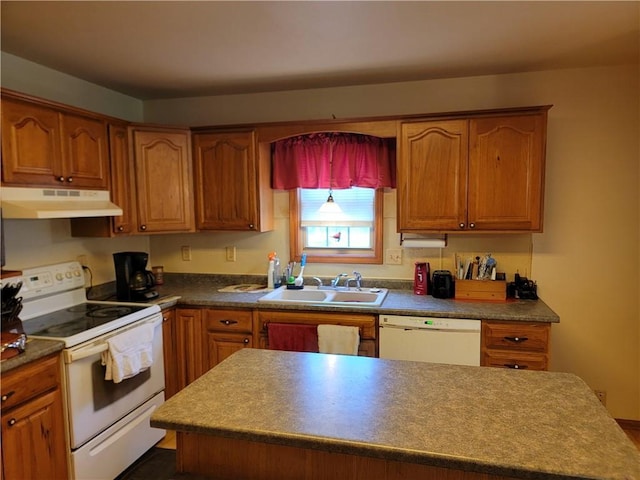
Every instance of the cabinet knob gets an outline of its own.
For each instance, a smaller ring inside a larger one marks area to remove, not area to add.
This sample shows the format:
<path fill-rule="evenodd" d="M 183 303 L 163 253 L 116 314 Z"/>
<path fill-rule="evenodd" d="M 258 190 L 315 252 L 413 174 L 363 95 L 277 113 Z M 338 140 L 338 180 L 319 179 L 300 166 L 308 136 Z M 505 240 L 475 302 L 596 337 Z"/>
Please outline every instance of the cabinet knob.
<path fill-rule="evenodd" d="M 74 182 L 73 181 L 73 176 L 72 178 L 71 176 L 67 178 L 67 182 L 70 183 Z"/>
<path fill-rule="evenodd" d="M 145 231 L 146 231 L 147 227 L 146 225 L 141 225 L 140 228 L 140 230 Z"/>
<path fill-rule="evenodd" d="M 253 230 L 255 227 L 255 225 L 253 224 L 249 224 L 248 227 Z"/>
<path fill-rule="evenodd" d="M 465 227 L 465 223 L 459 223 L 459 227 L 460 229 L 464 229 Z"/>
<path fill-rule="evenodd" d="M 232 320 L 227 319 L 223 320 L 220 320 L 220 324 L 221 323 L 225 325 L 230 326 L 228 325 L 239 323 L 235 320 Z"/>
<path fill-rule="evenodd" d="M 16 391 L 11 391 L 7 393 L 3 395 L 2 394 L 1 400 L 2 402 L 6 402 L 15 392 Z"/>
<path fill-rule="evenodd" d="M 473 222 L 469 224 L 470 229 L 471 228 L 475 228 L 475 222 L 474 224 Z"/>
<path fill-rule="evenodd" d="M 57 179 L 59 182 L 63 182 L 65 181 L 65 177 L 63 176 L 58 176 Z"/>
<path fill-rule="evenodd" d="M 15 418 L 10 418 L 12 419 L 9 419 L 7 423 L 8 423 L 9 426 L 11 426 L 15 425 L 17 421 L 16 420 Z"/>
<path fill-rule="evenodd" d="M 120 232 L 124 231 L 124 227 L 123 226 L 119 226 L 118 225 L 117 230 Z"/>
<path fill-rule="evenodd" d="M 248 338 L 244 338 L 243 342 L 244 344 L 248 344 L 249 343 L 249 339 Z"/>

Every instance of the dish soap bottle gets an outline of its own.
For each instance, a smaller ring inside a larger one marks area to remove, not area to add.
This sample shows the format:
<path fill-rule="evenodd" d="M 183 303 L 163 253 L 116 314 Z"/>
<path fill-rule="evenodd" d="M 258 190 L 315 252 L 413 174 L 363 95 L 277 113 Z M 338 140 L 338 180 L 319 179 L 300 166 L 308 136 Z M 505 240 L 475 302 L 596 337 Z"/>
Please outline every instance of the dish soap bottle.
<path fill-rule="evenodd" d="M 270 289 L 274 289 L 274 283 L 275 261 L 275 252 L 271 252 L 268 256 L 269 260 L 269 262 L 267 274 L 267 288 Z"/>

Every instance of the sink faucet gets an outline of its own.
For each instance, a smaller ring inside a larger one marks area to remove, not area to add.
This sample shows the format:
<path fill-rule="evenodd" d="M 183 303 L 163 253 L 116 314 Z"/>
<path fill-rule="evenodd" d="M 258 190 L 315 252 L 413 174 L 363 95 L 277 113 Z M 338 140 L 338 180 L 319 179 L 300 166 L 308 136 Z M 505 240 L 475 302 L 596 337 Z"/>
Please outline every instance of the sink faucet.
<path fill-rule="evenodd" d="M 312 277 L 317 283 L 319 288 L 323 286 L 323 280 L 318 277 Z"/>
<path fill-rule="evenodd" d="M 349 275 L 345 273 L 339 273 L 331 282 L 331 286 L 334 288 L 338 288 L 340 279 Z"/>
<path fill-rule="evenodd" d="M 355 282 L 356 286 L 356 290 L 360 291 L 361 289 L 361 283 L 362 277 L 360 273 L 356 271 L 353 272 L 354 276 L 353 278 L 348 278 L 346 282 L 347 288 L 351 288 L 349 286 L 350 282 Z"/>

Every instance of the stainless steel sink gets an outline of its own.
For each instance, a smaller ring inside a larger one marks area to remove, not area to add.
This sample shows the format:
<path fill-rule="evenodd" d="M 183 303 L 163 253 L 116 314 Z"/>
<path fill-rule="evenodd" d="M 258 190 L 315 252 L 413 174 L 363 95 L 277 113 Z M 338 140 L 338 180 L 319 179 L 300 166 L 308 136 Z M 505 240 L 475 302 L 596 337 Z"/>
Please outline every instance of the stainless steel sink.
<path fill-rule="evenodd" d="M 388 292 L 388 289 L 376 289 L 348 290 L 340 289 L 320 288 L 316 286 L 306 286 L 300 290 L 288 289 L 283 286 L 259 298 L 257 301 L 261 303 L 284 304 L 301 304 L 343 306 L 375 307 L 381 305 Z"/>

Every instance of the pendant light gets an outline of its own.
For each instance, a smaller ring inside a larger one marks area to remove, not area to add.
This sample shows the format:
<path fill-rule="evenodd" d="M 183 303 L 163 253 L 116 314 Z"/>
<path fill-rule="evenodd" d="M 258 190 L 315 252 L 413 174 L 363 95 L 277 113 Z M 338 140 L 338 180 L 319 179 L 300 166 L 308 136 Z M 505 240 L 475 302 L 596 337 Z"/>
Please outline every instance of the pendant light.
<path fill-rule="evenodd" d="M 333 140 L 331 145 L 329 162 L 330 166 L 330 172 L 329 193 L 328 197 L 325 203 L 322 204 L 318 211 L 323 214 L 327 215 L 332 214 L 342 214 L 343 212 L 341 208 L 334 200 L 332 195 L 332 191 L 333 155 Z"/>

